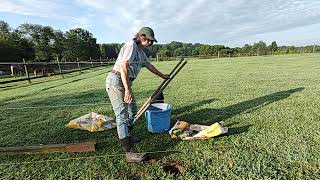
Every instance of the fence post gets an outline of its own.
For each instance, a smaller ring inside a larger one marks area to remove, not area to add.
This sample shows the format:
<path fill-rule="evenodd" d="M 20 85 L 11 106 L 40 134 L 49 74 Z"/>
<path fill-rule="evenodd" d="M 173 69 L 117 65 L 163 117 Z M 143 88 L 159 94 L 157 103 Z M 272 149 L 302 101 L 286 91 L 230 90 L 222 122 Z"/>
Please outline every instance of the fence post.
<path fill-rule="evenodd" d="M 14 66 L 12 65 L 10 66 L 11 74 L 11 75 L 15 77 L 14 68 Z"/>
<path fill-rule="evenodd" d="M 59 62 L 59 58 L 57 58 L 57 62 L 59 70 L 59 72 L 62 77 L 63 78 L 64 78 L 61 67 Z"/>
<path fill-rule="evenodd" d="M 77 60 L 78 68 L 81 74 L 81 69 L 79 61 L 79 58 L 77 56 Z"/>
<path fill-rule="evenodd" d="M 313 45 L 313 53 L 315 53 L 315 45 Z"/>
<path fill-rule="evenodd" d="M 218 60 L 220 57 L 220 51 L 218 51 Z"/>
<path fill-rule="evenodd" d="M 23 59 L 24 66 L 25 70 L 25 73 L 27 77 L 29 83 L 31 83 L 28 71 L 26 63 L 24 57 Z"/>
<path fill-rule="evenodd" d="M 93 65 L 91 57 L 90 56 L 91 68 L 93 68 Z"/>

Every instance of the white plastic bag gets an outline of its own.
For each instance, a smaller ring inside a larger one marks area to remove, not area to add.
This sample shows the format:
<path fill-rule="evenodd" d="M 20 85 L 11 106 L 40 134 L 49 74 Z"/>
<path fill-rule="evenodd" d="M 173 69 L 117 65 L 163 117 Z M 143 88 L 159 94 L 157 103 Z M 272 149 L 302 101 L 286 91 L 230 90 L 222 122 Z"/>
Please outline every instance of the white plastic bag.
<path fill-rule="evenodd" d="M 76 129 L 89 130 L 87 131 L 94 132 L 101 131 L 114 128 L 116 127 L 116 123 L 114 122 L 112 118 L 108 117 L 109 116 L 100 115 L 94 112 L 90 112 L 92 113 L 87 114 L 75 119 L 70 121 L 66 126 L 66 127 Z"/>

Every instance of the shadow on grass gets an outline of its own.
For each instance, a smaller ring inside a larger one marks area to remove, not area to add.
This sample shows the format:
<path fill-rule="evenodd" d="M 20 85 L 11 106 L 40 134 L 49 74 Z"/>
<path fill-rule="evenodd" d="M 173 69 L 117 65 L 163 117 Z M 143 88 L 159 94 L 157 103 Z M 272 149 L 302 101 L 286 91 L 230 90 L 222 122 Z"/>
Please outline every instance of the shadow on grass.
<path fill-rule="evenodd" d="M 101 88 L 102 89 L 91 90 L 93 91 L 80 92 L 76 94 L 61 96 L 52 96 L 45 99 L 36 100 L 31 102 L 30 106 L 43 106 L 58 105 L 56 106 L 63 105 L 68 105 L 87 104 L 96 104 L 110 102 L 106 92 L 105 89 Z M 81 108 L 79 105 L 77 108 Z"/>
<path fill-rule="evenodd" d="M 185 112 L 192 111 L 192 110 L 205 104 L 209 104 L 215 101 L 219 100 L 220 99 L 212 98 L 210 99 L 209 99 L 201 101 L 191 104 L 187 106 L 182 107 L 177 109 L 174 109 L 173 115 L 177 115 L 181 114 Z"/>
<path fill-rule="evenodd" d="M 44 99 L 33 100 L 29 105 L 32 106 L 46 106 L 57 105 L 55 106 L 63 105 L 67 105 L 88 104 L 95 104 L 106 103 L 110 103 L 110 101 L 106 91 L 103 87 L 99 89 L 92 90 L 90 91 L 80 92 L 76 94 L 69 95 L 65 95 L 61 96 L 62 95 L 48 97 Z M 140 97 L 146 94 L 151 94 L 152 90 L 147 90 L 149 91 L 138 91 L 134 93 L 136 98 L 139 99 L 143 97 Z M 81 108 L 80 106 L 77 108 Z M 78 81 L 80 80 L 75 80 Z"/>
<path fill-rule="evenodd" d="M 304 90 L 303 86 L 298 88 L 292 89 L 285 91 L 281 91 L 267 95 L 263 96 L 250 100 L 245 101 L 225 107 L 218 109 L 210 108 L 206 108 L 192 112 L 196 108 L 200 107 L 202 105 L 207 104 L 213 102 L 218 99 L 214 98 L 197 102 L 193 104 L 183 107 L 173 111 L 173 115 L 175 115 L 176 119 L 188 121 L 189 122 L 195 124 L 211 125 L 212 124 L 219 121 L 226 120 L 242 113 L 249 113 L 256 110 L 275 102 L 280 101 L 287 98 L 294 93 Z M 159 135 L 151 135 L 150 133 L 144 135 L 148 137 L 148 141 L 154 137 L 158 140 L 152 140 L 159 143 L 152 143 L 152 145 L 149 149 L 153 151 L 165 150 L 171 148 L 179 143 L 179 141 L 173 140 L 168 140 L 168 134 L 160 138 Z M 228 136 L 248 132 L 251 125 L 247 125 L 240 127 L 231 127 L 239 122 L 235 122 L 228 125 L 230 131 L 224 136 Z M 185 112 L 191 112 L 186 114 Z M 165 154 L 162 156 L 166 156 Z"/>
<path fill-rule="evenodd" d="M 61 79 L 60 75 L 55 75 L 58 76 L 54 79 L 45 80 L 36 82 L 33 82 L 32 79 L 30 85 L 27 80 L 25 81 L 20 82 L 16 82 L 16 84 L 7 83 L 12 85 L 0 86 L 1 91 L 13 90 L 14 89 L 25 87 L 29 87 L 35 85 L 44 83 L 57 81 L 62 80 L 63 80 L 74 77 L 81 75 L 87 74 L 92 72 L 94 71 L 82 71 L 81 73 L 77 72 L 72 72 L 72 74 L 64 74 L 64 77 L 62 78 Z M 108 71 L 104 71 L 104 72 L 98 74 L 93 76 L 94 77 L 103 74 L 107 74 Z M 101 69 L 97 71 L 104 70 L 105 69 Z M 45 78 L 47 77 L 42 77 Z"/>
<path fill-rule="evenodd" d="M 95 74 L 95 75 L 82 78 L 78 78 L 70 81 L 53 85 L 43 88 L 42 88 L 31 93 L 29 93 L 22 95 L 9 98 L 5 99 L 2 101 L 3 105 L 10 104 L 10 102 L 18 99 L 30 96 L 35 95 L 48 90 L 65 85 L 66 85 L 77 82 L 83 80 L 91 78 L 98 76 L 102 74 L 105 74 L 105 72 L 97 74 Z M 60 78 L 59 80 L 61 80 Z"/>
<path fill-rule="evenodd" d="M 46 144 L 51 143 L 66 143 L 79 142 L 91 140 L 97 141 L 97 152 L 103 154 L 107 154 L 111 152 L 116 153 L 124 153 L 119 143 L 116 131 L 116 129 L 95 133 L 91 133 L 79 130 L 73 130 L 64 128 L 65 120 L 56 121 L 55 117 L 51 117 L 50 121 L 41 127 L 27 127 L 24 125 L 22 137 L 33 129 L 37 136 L 30 136 L 21 139 L 25 139 L 21 141 L 37 144 L 40 143 Z M 194 109 L 206 104 L 216 101 L 217 99 L 213 98 L 197 102 L 187 106 L 177 109 L 172 113 L 179 119 L 186 120 L 191 123 L 206 124 L 208 125 L 221 120 L 226 120 L 242 113 L 248 113 L 259 109 L 274 102 L 280 101 L 287 98 L 292 94 L 303 90 L 304 88 L 301 87 L 285 91 L 281 91 L 242 102 L 218 109 L 208 108 L 203 109 L 192 112 Z M 145 119 L 143 119 L 135 125 L 134 134 L 143 140 L 138 146 L 138 151 L 165 151 L 171 149 L 179 143 L 181 142 L 170 138 L 168 133 L 158 134 L 154 134 L 147 131 Z M 68 95 L 52 97 L 36 101 L 34 101 L 35 104 L 58 103 L 84 102 L 103 102 L 106 95 L 104 90 L 101 89 L 96 91 L 92 91 L 70 96 Z M 225 136 L 228 136 L 248 132 L 251 125 L 246 125 L 241 127 L 229 127 L 229 133 Z M 162 153 L 158 154 L 152 154 L 150 158 L 157 159 L 161 159 L 164 157 L 169 155 L 169 153 Z M 152 93 L 151 90 L 147 92 L 135 92 L 138 96 L 137 99 L 142 98 L 139 94 L 144 95 Z M 22 127 L 16 124 L 17 127 L 7 127 L 14 129 L 14 128 L 19 129 Z M 59 111 L 55 112 L 54 110 L 49 114 L 59 114 Z M 234 122 L 227 126 L 232 126 L 238 122 Z M 47 129 L 51 129 L 48 131 L 44 131 L 41 129 Z M 42 110 L 37 110 L 37 114 Z M 29 112 L 31 116 L 34 112 Z M 79 109 L 77 113 L 80 113 Z M 109 111 L 112 112 L 111 108 Z M 84 114 L 88 112 L 83 112 Z"/>
<path fill-rule="evenodd" d="M 27 104 L 22 100 L 17 102 L 17 104 L 23 103 L 25 105 L 39 108 L 17 110 L 11 109 L 5 110 L 5 113 L 12 114 L 9 119 L 5 119 L 7 116 L 0 116 L 0 124 L 1 130 L 17 132 L 14 136 L 21 137 L 19 141 L 23 144 L 18 144 L 17 138 L 10 137 L 10 134 L 0 134 L 0 136 L 7 136 L 8 139 L 12 138 L 14 142 L 4 142 L 0 141 L 0 145 L 2 143 L 12 145 L 32 145 L 54 143 L 68 143 L 96 139 L 96 141 L 108 141 L 111 139 L 113 141 L 117 140 L 117 136 L 106 135 L 111 132 L 116 133 L 115 129 L 97 133 L 90 133 L 85 131 L 68 129 L 63 126 L 71 120 L 93 111 L 106 115 L 111 116 L 113 113 L 111 105 L 108 104 L 110 101 L 104 88 L 91 91 L 81 92 L 76 94 L 72 94 L 53 96 L 45 98 L 34 99 L 33 101 Z M 147 94 L 152 94 L 151 90 L 147 91 L 135 91 L 138 98 Z M 41 108 L 41 106 L 58 106 L 60 105 L 77 105 L 79 106 L 65 107 L 45 107 Z M 34 132 L 38 132 L 33 135 L 30 135 Z M 111 147 L 108 145 L 104 147 Z"/>
<path fill-rule="evenodd" d="M 233 117 L 242 113 L 248 113 L 252 112 L 277 101 L 279 101 L 287 98 L 294 93 L 301 91 L 305 88 L 301 87 L 285 91 L 281 91 L 267 95 L 263 96 L 250 100 L 245 101 L 225 107 L 218 109 L 210 108 L 206 108 L 190 113 L 181 115 L 178 111 L 173 113 L 177 115 L 177 119 L 183 119 L 187 120 L 192 123 L 195 123 L 209 125 L 214 123 L 215 122 L 222 121 Z M 181 108 L 181 112 L 186 111 L 190 111 L 189 105 L 185 107 Z M 194 104 L 200 104 L 198 103 L 200 102 L 196 103 Z"/>
<path fill-rule="evenodd" d="M 31 81 L 31 83 L 27 83 L 29 82 L 27 80 L 18 82 L 11 83 L 7 83 L 11 85 L 1 86 L 0 87 L 3 90 L 1 91 L 11 90 L 24 87 L 29 87 L 35 85 L 44 83 L 48 82 L 52 82 L 61 80 L 77 76 L 81 75 L 79 74 L 72 74 L 74 75 L 64 76 L 64 78 L 61 78 L 61 76 L 55 76 L 55 79 L 45 80 L 44 79 L 49 77 L 50 76 L 45 77 L 44 76 L 42 80 L 40 77 L 40 81 Z"/>

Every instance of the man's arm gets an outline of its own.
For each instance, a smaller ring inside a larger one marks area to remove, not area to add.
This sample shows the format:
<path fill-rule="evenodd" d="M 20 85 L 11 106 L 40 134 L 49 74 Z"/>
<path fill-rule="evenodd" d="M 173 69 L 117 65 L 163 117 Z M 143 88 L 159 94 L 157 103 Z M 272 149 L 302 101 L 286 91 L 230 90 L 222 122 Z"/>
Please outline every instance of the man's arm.
<path fill-rule="evenodd" d="M 150 63 L 146 65 L 146 68 L 151 72 L 160 77 L 164 79 L 169 79 L 170 78 L 169 75 L 161 73 L 161 72 Z"/>
<path fill-rule="evenodd" d="M 130 87 L 128 81 L 129 83 L 128 72 L 128 61 L 124 61 L 120 63 L 120 69 L 121 79 L 125 89 L 125 93 L 124 102 L 129 103 L 127 104 L 131 103 L 132 99 L 132 91 Z"/>

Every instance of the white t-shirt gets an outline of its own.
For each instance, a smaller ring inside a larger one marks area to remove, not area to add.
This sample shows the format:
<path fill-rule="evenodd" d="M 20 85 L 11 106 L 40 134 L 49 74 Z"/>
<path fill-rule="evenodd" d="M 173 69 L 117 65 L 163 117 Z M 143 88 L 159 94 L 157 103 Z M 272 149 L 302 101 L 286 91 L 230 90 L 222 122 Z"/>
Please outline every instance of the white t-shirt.
<path fill-rule="evenodd" d="M 120 51 L 114 66 L 113 69 L 120 72 L 120 63 L 124 61 L 128 61 L 129 64 L 128 69 L 128 74 L 130 78 L 136 78 L 142 67 L 146 67 L 149 63 L 150 64 L 149 60 L 146 55 L 144 51 L 133 41 L 135 40 L 131 40 L 131 41 L 126 42 Z"/>

